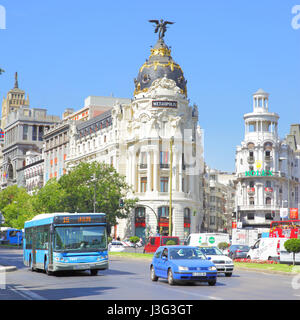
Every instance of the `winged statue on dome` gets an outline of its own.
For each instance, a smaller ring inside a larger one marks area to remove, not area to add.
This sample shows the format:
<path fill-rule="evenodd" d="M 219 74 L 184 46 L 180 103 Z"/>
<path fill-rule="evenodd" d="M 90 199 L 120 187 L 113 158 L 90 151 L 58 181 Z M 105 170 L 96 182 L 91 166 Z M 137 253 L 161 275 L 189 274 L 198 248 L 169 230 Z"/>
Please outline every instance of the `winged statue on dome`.
<path fill-rule="evenodd" d="M 159 22 L 159 20 L 149 20 L 149 22 L 154 23 L 155 23 L 155 33 L 159 32 L 158 33 L 159 35 L 159 39 L 163 39 L 165 35 L 165 33 L 167 29 L 167 24 L 174 24 L 174 22 L 166 21 L 165 22 L 162 18 Z"/>

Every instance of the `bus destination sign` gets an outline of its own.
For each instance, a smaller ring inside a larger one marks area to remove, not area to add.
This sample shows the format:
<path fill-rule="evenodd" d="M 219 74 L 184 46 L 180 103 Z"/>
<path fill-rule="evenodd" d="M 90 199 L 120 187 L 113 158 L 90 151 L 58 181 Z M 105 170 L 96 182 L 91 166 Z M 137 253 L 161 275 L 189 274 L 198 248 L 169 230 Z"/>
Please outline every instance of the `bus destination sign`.
<path fill-rule="evenodd" d="M 104 215 L 70 215 L 66 216 L 56 216 L 54 219 L 54 223 L 57 224 L 80 224 L 99 223 L 106 223 L 106 216 Z"/>
<path fill-rule="evenodd" d="M 162 101 L 154 100 L 156 101 L 152 101 L 152 107 L 167 108 L 177 108 L 177 101 Z"/>

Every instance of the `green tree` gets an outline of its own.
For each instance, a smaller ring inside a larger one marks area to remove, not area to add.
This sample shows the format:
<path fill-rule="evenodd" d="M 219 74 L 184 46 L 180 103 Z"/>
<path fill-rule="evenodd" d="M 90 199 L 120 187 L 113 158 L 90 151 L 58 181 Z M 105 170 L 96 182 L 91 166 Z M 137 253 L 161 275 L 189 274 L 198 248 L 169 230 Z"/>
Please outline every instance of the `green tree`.
<path fill-rule="evenodd" d="M 24 221 L 29 220 L 36 215 L 37 212 L 35 210 L 32 202 L 32 198 L 27 192 L 25 188 L 20 188 L 15 185 L 8 187 L 0 192 L 0 211 L 2 212 L 5 219 L 5 226 L 21 229 L 24 228 Z"/>
<path fill-rule="evenodd" d="M 229 244 L 225 242 L 221 242 L 218 244 L 218 248 L 221 250 L 224 250 L 229 247 Z"/>
<path fill-rule="evenodd" d="M 286 241 L 285 240 L 284 246 L 286 250 L 290 253 L 293 253 L 293 265 L 295 265 L 295 254 L 300 252 L 300 239 L 290 239 Z"/>
<path fill-rule="evenodd" d="M 36 212 L 40 213 L 44 213 L 63 212 L 65 208 L 64 203 L 65 191 L 56 179 L 50 179 L 43 188 L 39 189 L 36 193 L 32 198 L 33 205 Z"/>
<path fill-rule="evenodd" d="M 58 182 L 64 191 L 63 199 L 64 211 L 69 212 L 104 212 L 107 216 L 107 221 L 110 226 L 117 224 L 117 218 L 126 218 L 131 211 L 138 199 L 126 199 L 130 189 L 125 180 L 125 177 L 116 172 L 116 170 L 111 166 L 104 163 L 95 162 L 89 163 L 82 162 L 78 166 L 74 168 L 67 174 L 61 177 Z M 119 207 L 120 199 L 124 199 L 124 206 L 121 208 Z"/>

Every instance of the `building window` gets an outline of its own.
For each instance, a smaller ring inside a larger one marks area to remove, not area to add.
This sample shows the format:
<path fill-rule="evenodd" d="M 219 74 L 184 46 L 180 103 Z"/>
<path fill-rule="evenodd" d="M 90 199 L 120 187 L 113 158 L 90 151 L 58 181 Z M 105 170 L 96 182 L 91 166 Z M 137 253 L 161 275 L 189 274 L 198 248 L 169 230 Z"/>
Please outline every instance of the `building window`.
<path fill-rule="evenodd" d="M 142 169 L 147 168 L 147 152 L 141 152 L 140 157 L 140 168 Z"/>
<path fill-rule="evenodd" d="M 147 177 L 141 177 L 141 192 L 146 192 L 147 188 Z"/>
<path fill-rule="evenodd" d="M 254 205 L 255 204 L 254 201 L 254 197 L 249 197 L 249 203 L 250 205 Z"/>
<path fill-rule="evenodd" d="M 23 140 L 28 140 L 28 125 L 24 124 L 23 127 Z"/>
<path fill-rule="evenodd" d="M 37 140 L 37 126 L 34 125 L 32 128 L 32 140 L 35 141 Z"/>
<path fill-rule="evenodd" d="M 253 212 L 251 212 L 247 214 L 247 219 L 250 220 L 254 220 L 255 217 Z"/>
<path fill-rule="evenodd" d="M 169 208 L 168 206 L 164 206 L 159 208 L 158 209 L 158 216 L 160 217 L 164 217 L 168 218 L 169 216 Z"/>
<path fill-rule="evenodd" d="M 215 216 L 211 216 L 209 217 L 210 223 L 210 225 L 215 225 L 216 223 L 216 217 Z"/>
<path fill-rule="evenodd" d="M 160 191 L 163 192 L 168 192 L 168 177 L 161 177 L 160 180 Z"/>
<path fill-rule="evenodd" d="M 267 188 L 271 188 L 271 181 L 266 181 L 266 186 Z"/>
<path fill-rule="evenodd" d="M 266 205 L 271 205 L 271 198 L 270 197 L 266 197 L 266 203 L 265 201 Z"/>
<path fill-rule="evenodd" d="M 160 167 L 163 168 L 167 168 L 169 167 L 168 163 L 169 157 L 169 152 L 165 151 L 161 151 L 160 154 Z"/>

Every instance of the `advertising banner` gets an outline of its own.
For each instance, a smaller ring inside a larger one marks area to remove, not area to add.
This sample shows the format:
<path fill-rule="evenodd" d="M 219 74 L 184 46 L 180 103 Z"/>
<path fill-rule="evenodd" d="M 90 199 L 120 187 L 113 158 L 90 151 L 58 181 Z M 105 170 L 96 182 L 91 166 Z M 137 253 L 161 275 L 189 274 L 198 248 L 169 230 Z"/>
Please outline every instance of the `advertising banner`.
<path fill-rule="evenodd" d="M 293 220 L 298 220 L 298 208 L 290 208 L 290 219 Z"/>

